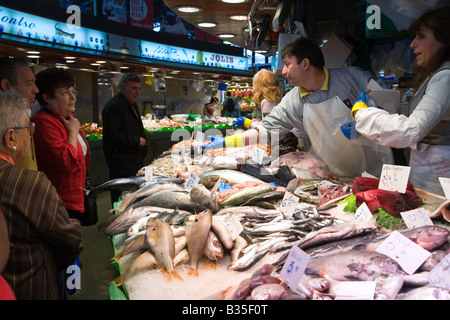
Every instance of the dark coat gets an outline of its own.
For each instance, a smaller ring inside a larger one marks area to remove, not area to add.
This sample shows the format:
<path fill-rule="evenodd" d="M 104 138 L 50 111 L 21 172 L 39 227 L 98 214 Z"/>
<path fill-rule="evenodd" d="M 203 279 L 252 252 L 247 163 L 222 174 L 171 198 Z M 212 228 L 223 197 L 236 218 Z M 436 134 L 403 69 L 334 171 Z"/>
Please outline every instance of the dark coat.
<path fill-rule="evenodd" d="M 137 104 L 131 104 L 120 91 L 107 103 L 102 112 L 103 124 L 103 147 L 104 153 L 110 172 L 110 177 L 126 177 L 134 175 L 142 168 L 148 149 L 147 145 L 140 147 L 140 136 L 147 139 Z"/>

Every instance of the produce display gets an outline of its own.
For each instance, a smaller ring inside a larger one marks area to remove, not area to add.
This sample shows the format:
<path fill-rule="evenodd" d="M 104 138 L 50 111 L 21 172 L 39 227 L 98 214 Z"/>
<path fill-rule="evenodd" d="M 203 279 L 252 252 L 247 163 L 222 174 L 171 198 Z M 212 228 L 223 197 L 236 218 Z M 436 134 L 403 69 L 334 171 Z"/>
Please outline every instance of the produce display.
<path fill-rule="evenodd" d="M 449 259 L 450 247 L 449 237 L 450 223 L 444 214 L 448 206 L 448 201 L 438 196 L 429 195 L 424 198 L 424 191 L 415 189 L 409 182 L 406 193 L 392 192 L 378 189 L 378 179 L 362 177 L 343 182 L 333 174 L 320 159 L 305 151 L 287 151 L 271 161 L 256 162 L 253 158 L 254 147 L 219 149 L 199 155 L 195 152 L 199 144 L 194 139 L 178 143 L 148 166 L 152 168 L 152 177 L 145 176 L 146 166 L 134 177 L 110 180 L 96 187 L 93 191 L 123 190 L 122 198 L 111 211 L 111 217 L 100 224 L 99 229 L 112 239 L 115 255 L 112 259 L 121 272 L 119 277 L 111 280 L 111 286 L 124 287 L 130 299 L 293 299 L 298 300 L 345 299 L 342 289 L 348 281 L 371 282 L 375 286 L 371 299 L 450 299 L 450 290 L 437 286 L 429 278 L 430 273 L 444 260 Z M 382 247 L 383 241 L 397 232 L 430 254 L 413 272 L 407 272 L 400 262 L 377 250 Z M 295 246 L 311 257 L 297 286 L 293 289 L 281 275 L 290 253 Z M 426 206 L 434 208 L 430 214 L 433 224 L 408 229 L 399 213 Z M 367 221 L 356 221 L 354 212 L 365 202 L 374 217 Z M 290 213 L 283 209 L 287 194 L 298 199 Z M 271 158 L 270 147 L 258 146 L 264 153 L 264 159 Z M 385 223 L 392 218 L 393 223 Z"/>

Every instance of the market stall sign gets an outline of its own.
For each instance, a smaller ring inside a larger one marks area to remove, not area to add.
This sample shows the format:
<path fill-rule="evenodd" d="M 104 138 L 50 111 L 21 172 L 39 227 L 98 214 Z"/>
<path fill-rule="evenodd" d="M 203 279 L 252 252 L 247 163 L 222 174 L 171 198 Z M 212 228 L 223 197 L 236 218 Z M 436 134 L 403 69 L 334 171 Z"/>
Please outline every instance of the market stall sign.
<path fill-rule="evenodd" d="M 241 70 L 248 70 L 248 58 L 244 57 L 226 55 L 215 53 L 207 52 L 179 47 L 146 41 L 141 41 L 140 45 L 142 49 L 141 57 L 158 60 L 202 66 Z"/>
<path fill-rule="evenodd" d="M 73 25 L 69 23 L 48 19 L 8 8 L 0 6 L 0 31 L 2 37 L 10 36 L 14 40 L 28 43 L 33 42 L 40 45 L 63 48 L 68 50 L 81 49 L 86 49 L 98 51 L 106 51 L 106 33 L 95 30 Z"/>

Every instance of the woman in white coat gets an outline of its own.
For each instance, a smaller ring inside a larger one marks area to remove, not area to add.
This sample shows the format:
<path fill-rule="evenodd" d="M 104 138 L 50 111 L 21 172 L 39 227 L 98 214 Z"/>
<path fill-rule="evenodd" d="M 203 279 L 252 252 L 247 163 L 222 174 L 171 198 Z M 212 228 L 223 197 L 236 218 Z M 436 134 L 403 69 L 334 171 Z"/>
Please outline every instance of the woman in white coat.
<path fill-rule="evenodd" d="M 414 37 L 410 47 L 414 50 L 418 67 L 414 77 L 414 84 L 415 94 L 408 105 L 408 115 L 392 114 L 377 108 L 368 108 L 360 109 L 355 113 L 356 130 L 378 144 L 398 148 L 411 148 L 409 164 L 411 168 L 410 181 L 417 187 L 440 195 L 444 194 L 438 178 L 443 177 L 450 178 L 450 7 L 434 9 L 424 13 L 412 24 L 410 30 Z"/>

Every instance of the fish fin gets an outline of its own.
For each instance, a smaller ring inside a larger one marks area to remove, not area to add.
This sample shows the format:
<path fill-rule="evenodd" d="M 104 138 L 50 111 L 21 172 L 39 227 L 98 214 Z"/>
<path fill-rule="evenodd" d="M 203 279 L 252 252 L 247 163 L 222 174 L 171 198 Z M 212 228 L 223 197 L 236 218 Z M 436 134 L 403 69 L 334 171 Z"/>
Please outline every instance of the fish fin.
<path fill-rule="evenodd" d="M 322 268 L 318 268 L 318 272 L 321 277 L 325 277 L 326 275 L 326 268 L 324 267 Z"/>
<path fill-rule="evenodd" d="M 122 274 L 112 281 L 111 282 L 110 284 L 114 284 L 117 287 L 121 286 L 124 282 L 125 282 L 126 278 L 124 274 Z"/>
<path fill-rule="evenodd" d="M 176 272 L 175 270 L 171 273 L 174 278 L 180 280 L 180 281 L 184 281 L 184 279 L 179 275 L 177 271 Z"/>
<path fill-rule="evenodd" d="M 211 190 L 211 195 L 215 193 L 213 192 L 216 192 L 218 189 L 222 181 L 222 179 L 220 176 L 219 178 Z"/>
<path fill-rule="evenodd" d="M 212 261 L 210 262 L 203 267 L 202 270 L 213 269 L 211 270 L 216 270 L 216 262 L 214 261 Z"/>
<path fill-rule="evenodd" d="M 198 269 L 194 267 L 191 267 L 188 272 L 188 276 L 198 276 L 196 277 L 200 276 L 198 274 Z"/>
<path fill-rule="evenodd" d="M 367 245 L 365 244 L 359 244 L 355 245 L 353 248 L 352 246 L 352 250 L 356 251 L 360 251 L 367 250 Z"/>

